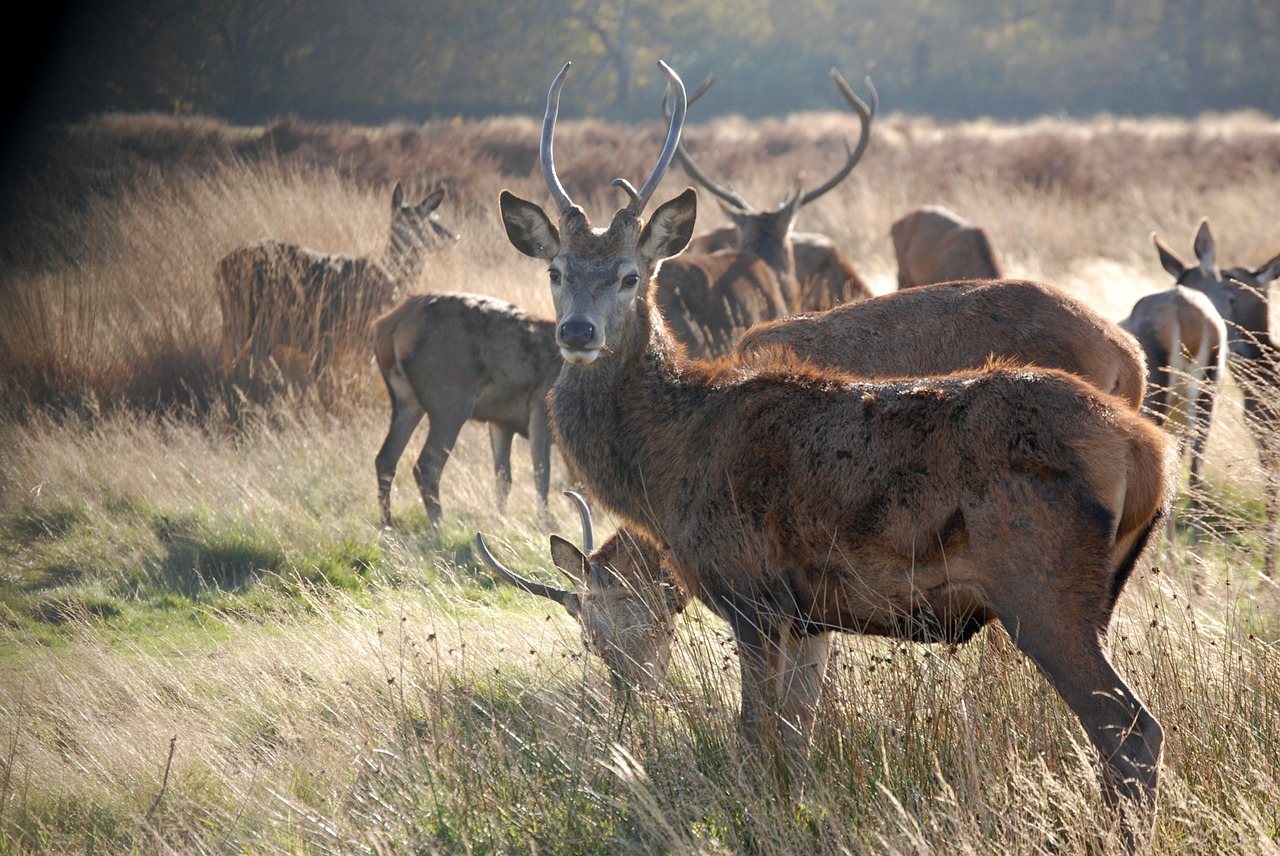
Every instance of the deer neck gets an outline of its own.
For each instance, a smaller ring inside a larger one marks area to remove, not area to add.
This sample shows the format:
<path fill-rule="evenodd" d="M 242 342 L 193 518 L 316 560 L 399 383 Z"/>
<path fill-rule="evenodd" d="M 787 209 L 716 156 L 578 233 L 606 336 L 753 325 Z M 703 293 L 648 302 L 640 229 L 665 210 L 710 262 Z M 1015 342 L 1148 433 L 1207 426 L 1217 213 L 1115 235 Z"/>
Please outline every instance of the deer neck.
<path fill-rule="evenodd" d="M 425 246 L 419 242 L 406 239 L 394 232 L 390 236 L 379 265 L 390 281 L 392 293 L 397 294 L 406 293 L 412 290 L 421 274 L 425 261 Z M 387 295 L 389 299 L 395 295 Z"/>
<path fill-rule="evenodd" d="M 655 525 L 654 509 L 662 505 L 660 475 L 667 445 L 661 437 L 683 437 L 678 423 L 692 412 L 686 400 L 695 394 L 685 378 L 687 366 L 682 349 L 666 326 L 653 300 L 656 292 L 651 288 L 647 296 L 638 300 L 634 321 L 606 354 L 589 365 L 564 364 L 553 392 L 551 407 L 556 442 L 573 470 L 584 478 L 599 501 L 617 515 L 661 542 L 660 526 Z"/>

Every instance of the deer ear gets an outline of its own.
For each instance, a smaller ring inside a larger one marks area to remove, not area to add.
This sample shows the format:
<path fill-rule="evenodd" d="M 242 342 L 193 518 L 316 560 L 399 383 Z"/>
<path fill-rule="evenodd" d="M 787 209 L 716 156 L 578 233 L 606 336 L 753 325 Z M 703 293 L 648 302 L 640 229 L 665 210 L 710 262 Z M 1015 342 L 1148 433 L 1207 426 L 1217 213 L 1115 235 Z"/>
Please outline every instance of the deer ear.
<path fill-rule="evenodd" d="M 1277 256 L 1255 269 L 1252 274 L 1264 296 L 1266 301 L 1268 325 L 1267 331 L 1268 337 L 1273 347 L 1280 347 L 1280 255 Z"/>
<path fill-rule="evenodd" d="M 577 546 L 557 535 L 552 535 L 550 539 L 551 551 L 553 562 L 557 568 L 576 584 L 580 586 L 584 586 L 588 576 L 588 559 Z"/>
<path fill-rule="evenodd" d="M 1210 231 L 1207 220 L 1202 220 L 1197 230 L 1194 241 L 1194 249 L 1200 266 L 1204 271 L 1212 273 L 1215 269 L 1215 243 Z"/>
<path fill-rule="evenodd" d="M 559 254 L 561 245 L 559 232 L 541 208 L 505 190 L 500 195 L 500 206 L 505 227 L 510 241 L 521 252 L 531 257 L 550 261 Z"/>
<path fill-rule="evenodd" d="M 639 249 L 644 257 L 654 262 L 676 255 L 688 244 L 692 236 L 696 218 L 697 194 L 693 188 L 688 188 L 683 193 L 660 206 L 645 226 L 639 240 Z"/>
<path fill-rule="evenodd" d="M 403 202 L 403 191 L 401 183 L 398 181 L 394 187 L 392 199 L 392 209 L 395 210 L 400 208 Z"/>
<path fill-rule="evenodd" d="M 1167 247 L 1161 241 L 1153 231 L 1151 237 L 1157 250 L 1162 267 L 1176 279 L 1180 279 L 1187 269 L 1178 257 Z"/>
<path fill-rule="evenodd" d="M 446 187 L 440 187 L 428 195 L 417 207 L 425 213 L 429 213 L 437 209 L 444 199 L 446 194 Z"/>

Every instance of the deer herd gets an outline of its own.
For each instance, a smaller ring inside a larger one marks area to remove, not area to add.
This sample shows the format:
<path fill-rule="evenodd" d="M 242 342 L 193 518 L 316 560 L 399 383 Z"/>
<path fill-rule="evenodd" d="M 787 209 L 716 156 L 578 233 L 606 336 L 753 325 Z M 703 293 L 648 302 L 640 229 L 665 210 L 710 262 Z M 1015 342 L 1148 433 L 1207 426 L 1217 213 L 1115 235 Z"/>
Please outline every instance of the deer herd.
<path fill-rule="evenodd" d="M 466 421 L 489 424 L 499 511 L 510 489 L 512 436 L 528 436 L 544 529 L 553 440 L 576 484 L 620 525 L 596 548 L 587 500 L 572 491 L 583 521 L 584 547 L 552 535 L 551 554 L 571 590 L 535 582 L 503 566 L 477 534 L 477 553 L 495 574 L 527 592 L 559 602 L 580 624 L 586 648 L 604 658 L 619 694 L 661 683 L 680 615 L 695 598 L 729 624 L 741 666 L 741 719 L 747 745 L 784 777 L 804 761 L 835 633 L 860 633 L 921 642 L 961 643 L 996 621 L 1073 711 L 1101 758 L 1103 790 L 1135 842 L 1152 821 L 1162 749 L 1162 728 L 1109 660 L 1108 630 L 1118 598 L 1142 555 L 1170 522 L 1182 451 L 1189 450 L 1192 539 L 1201 538 L 1204 448 L 1229 365 L 1267 477 L 1264 573 L 1273 574 L 1280 513 L 1279 307 L 1268 296 L 1280 272 L 1280 255 L 1255 269 L 1219 267 L 1207 221 L 1199 225 L 1189 266 L 1152 235 L 1171 288 L 1142 298 L 1118 324 L 1060 289 L 1006 277 L 987 232 L 941 206 L 923 206 L 892 223 L 899 290 L 874 298 L 835 241 L 793 229 L 803 208 L 842 183 L 866 152 L 879 99 L 868 79 L 866 101 L 833 69 L 835 87 L 860 120 L 860 136 L 836 174 L 809 191 L 798 185 L 777 207 L 758 209 L 698 167 L 681 136 L 690 103 L 679 76 L 663 63 L 667 141 L 643 186 L 615 179 L 629 201 L 599 228 L 563 188 L 551 152 L 566 64 L 550 87 L 538 157 L 553 209 L 501 192 L 501 219 L 516 250 L 544 263 L 556 318 L 539 320 L 513 304 L 474 294 L 427 293 L 395 300 L 415 287 L 430 243 L 457 239 L 436 217 L 442 189 L 409 206 L 395 187 L 388 247 L 380 260 L 329 255 L 266 240 L 234 250 L 217 265 L 228 362 L 241 382 L 257 371 L 316 374 L 331 358 L 339 329 L 372 329 L 372 351 L 391 401 L 391 424 L 376 460 L 380 522 L 391 527 L 391 488 L 398 461 L 424 415 L 429 435 L 413 469 L 430 522 L 441 522 L 440 474 Z M 717 201 L 733 226 L 695 236 L 698 195 L 692 187 L 644 213 L 673 160 Z"/>

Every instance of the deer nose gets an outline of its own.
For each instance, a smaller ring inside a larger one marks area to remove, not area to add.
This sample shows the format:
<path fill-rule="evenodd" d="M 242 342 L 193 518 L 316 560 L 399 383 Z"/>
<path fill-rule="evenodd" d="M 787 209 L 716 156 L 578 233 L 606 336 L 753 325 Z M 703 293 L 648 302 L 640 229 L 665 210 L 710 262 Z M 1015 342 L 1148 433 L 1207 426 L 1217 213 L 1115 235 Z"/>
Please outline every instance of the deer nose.
<path fill-rule="evenodd" d="M 559 325 L 558 338 L 560 343 L 563 347 L 573 350 L 585 350 L 592 346 L 596 332 L 594 324 L 585 317 L 578 316 L 566 319 Z"/>

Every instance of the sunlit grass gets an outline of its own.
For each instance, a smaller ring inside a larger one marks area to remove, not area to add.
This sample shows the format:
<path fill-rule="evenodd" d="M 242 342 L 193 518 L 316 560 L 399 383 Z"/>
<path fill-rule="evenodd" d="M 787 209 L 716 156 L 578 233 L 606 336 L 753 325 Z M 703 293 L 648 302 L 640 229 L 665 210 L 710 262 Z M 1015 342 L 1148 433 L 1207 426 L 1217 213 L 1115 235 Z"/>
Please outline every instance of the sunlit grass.
<path fill-rule="evenodd" d="M 684 620 L 670 674 L 659 693 L 615 705 L 602 664 L 584 653 L 577 627 L 557 604 L 531 600 L 494 580 L 472 554 L 476 530 L 524 574 L 556 580 L 536 518 L 528 443 L 517 438 L 508 516 L 495 513 L 489 443 L 483 426 L 467 425 L 442 476 L 443 525 L 430 529 L 410 472 L 424 433 L 411 441 L 394 485 L 392 531 L 379 530 L 373 460 L 390 418 L 384 390 L 367 353 L 350 353 L 324 385 L 258 403 L 240 400 L 220 375 L 212 265 L 229 246 L 268 233 L 329 251 L 376 252 L 385 224 L 385 197 L 334 177 L 280 166 L 232 167 L 96 203 L 83 262 L 30 275 L 1 321 L 11 411 L 0 427 L 0 852 L 95 852 L 1046 853 L 1105 852 L 1118 845 L 1079 723 L 1026 660 L 993 630 L 956 649 L 853 637 L 841 639 L 801 787 L 784 800 L 739 740 L 737 657 L 725 625 L 698 606 Z M 1273 852 L 1279 848 L 1280 592 L 1259 573 L 1263 532 L 1258 461 L 1232 388 L 1210 438 L 1207 541 L 1194 553 L 1182 528 L 1170 553 L 1151 554 L 1125 592 L 1111 637 L 1116 664 L 1165 726 L 1167 743 L 1153 853 Z M 1102 124 L 1091 129 L 971 127 L 934 130 L 888 121 L 883 154 L 802 215 L 801 229 L 827 231 L 851 252 L 877 292 L 893 288 L 888 223 L 913 204 L 942 201 L 988 227 L 1014 273 L 1059 283 L 1118 319 L 1140 295 L 1166 285 L 1148 238 L 1153 228 L 1181 248 L 1200 215 L 1211 216 L 1228 264 L 1255 264 L 1275 249 L 1267 224 L 1244 217 L 1277 189 L 1275 175 L 1188 194 L 1160 179 L 1170 164 L 1153 165 L 1095 205 L 1073 188 L 1030 189 L 1009 171 L 1097 178 L 1096 147 L 1122 154 Z M 453 192 L 440 214 L 464 239 L 432 259 L 420 288 L 485 292 L 550 315 L 543 267 L 510 249 L 493 202 L 503 177 L 489 174 Z M 772 161 L 754 152 L 731 177 L 745 197 L 764 205 L 788 188 L 798 164 L 818 175 L 828 163 L 808 148 Z M 577 513 L 556 495 L 571 484 L 556 457 L 550 498 L 553 528 L 577 541 Z M 1116 123 L 1124 132 L 1174 138 L 1188 129 Z M 585 202 L 598 220 L 618 201 L 605 190 Z M 740 132 L 819 134 L 795 122 Z M 988 167 L 947 158 L 996 151 L 1003 158 Z M 583 169 L 640 177 L 586 155 Z M 510 181 L 537 200 L 536 177 Z M 155 394 L 202 382 L 201 395 Z M 684 186 L 675 170 L 658 194 Z M 718 222 L 705 203 L 702 226 Z"/>

